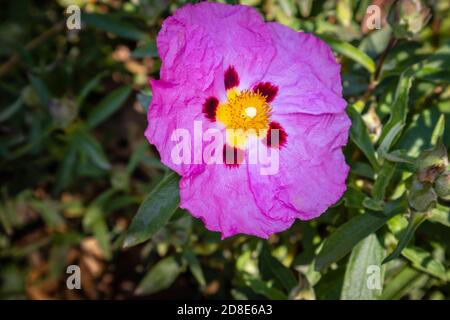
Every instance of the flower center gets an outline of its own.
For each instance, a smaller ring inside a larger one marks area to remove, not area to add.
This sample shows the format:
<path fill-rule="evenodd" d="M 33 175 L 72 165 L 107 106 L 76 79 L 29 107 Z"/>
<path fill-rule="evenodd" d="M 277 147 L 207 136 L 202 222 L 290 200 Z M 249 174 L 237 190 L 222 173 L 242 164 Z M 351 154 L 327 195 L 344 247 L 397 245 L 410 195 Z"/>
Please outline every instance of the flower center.
<path fill-rule="evenodd" d="M 249 90 L 239 91 L 236 89 L 227 90 L 227 95 L 228 101 L 218 106 L 216 114 L 216 119 L 226 127 L 227 131 L 227 141 L 229 145 L 233 147 L 244 148 L 248 137 L 254 135 L 260 138 L 265 137 L 269 128 L 271 109 L 267 102 L 265 97 L 258 92 L 248 91 Z"/>

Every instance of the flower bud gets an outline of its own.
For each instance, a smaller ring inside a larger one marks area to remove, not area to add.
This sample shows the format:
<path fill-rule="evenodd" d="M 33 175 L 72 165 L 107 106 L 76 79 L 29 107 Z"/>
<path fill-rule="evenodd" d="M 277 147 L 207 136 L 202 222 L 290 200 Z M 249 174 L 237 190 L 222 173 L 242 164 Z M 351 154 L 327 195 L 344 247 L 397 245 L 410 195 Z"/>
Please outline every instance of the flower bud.
<path fill-rule="evenodd" d="M 444 200 L 450 200 L 450 171 L 446 171 L 437 178 L 435 182 L 435 190 L 439 197 L 443 199 Z"/>
<path fill-rule="evenodd" d="M 432 187 L 432 184 L 427 182 L 423 183 L 418 180 L 419 179 L 414 178 L 409 191 L 408 196 L 408 202 L 411 208 L 415 209 L 416 211 L 423 212 L 427 211 L 431 209 L 436 205 L 437 197 L 436 193 Z"/>
<path fill-rule="evenodd" d="M 30 106 L 35 106 L 39 105 L 39 98 L 34 88 L 30 85 L 28 85 L 22 90 L 21 95 L 25 105 Z"/>
<path fill-rule="evenodd" d="M 388 20 L 392 27 L 394 32 L 395 36 L 399 38 L 411 38 L 420 32 L 426 25 L 431 18 L 430 9 L 426 6 L 424 4 L 422 0 L 401 0 L 396 2 L 395 9 L 391 13 Z"/>
<path fill-rule="evenodd" d="M 423 152 L 416 161 L 416 166 L 418 169 L 418 179 L 422 182 L 434 182 L 437 177 L 447 169 L 448 163 L 448 158 L 447 151 L 445 145 L 440 141 L 437 146 L 434 148 Z"/>
<path fill-rule="evenodd" d="M 60 99 L 51 99 L 49 105 L 49 110 L 54 122 L 58 127 L 65 128 L 76 118 L 78 113 L 78 109 L 74 100 L 66 98 Z"/>

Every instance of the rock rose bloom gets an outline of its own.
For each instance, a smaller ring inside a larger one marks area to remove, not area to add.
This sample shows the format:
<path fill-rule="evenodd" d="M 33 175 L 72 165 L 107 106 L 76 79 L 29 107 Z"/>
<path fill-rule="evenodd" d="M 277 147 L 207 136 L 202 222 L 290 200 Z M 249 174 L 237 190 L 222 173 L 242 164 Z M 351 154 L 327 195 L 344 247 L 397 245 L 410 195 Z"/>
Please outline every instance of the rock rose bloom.
<path fill-rule="evenodd" d="M 148 114 L 148 127 L 145 134 L 149 142 L 155 145 L 160 153 L 162 162 L 180 175 L 180 207 L 187 209 L 194 216 L 201 219 L 209 230 L 222 232 L 222 239 L 240 233 L 266 238 L 291 226 L 296 218 L 307 220 L 317 217 L 339 200 L 346 188 L 345 181 L 349 170 L 341 149 L 347 143 L 350 121 L 345 112 L 346 103 L 342 96 L 340 69 L 329 47 L 315 36 L 295 31 L 278 23 L 265 23 L 257 10 L 247 6 L 203 2 L 195 5 L 185 5 L 165 21 L 157 39 L 157 46 L 162 62 L 159 80 L 151 80 L 153 97 Z M 177 142 L 172 136 L 175 129 L 184 128 L 193 136 L 195 121 L 201 121 L 203 130 L 215 128 L 224 134 L 228 129 L 241 129 L 245 132 L 225 136 L 222 149 L 224 158 L 231 153 L 231 162 L 209 164 L 201 159 L 193 159 L 198 150 L 203 150 L 210 142 L 205 139 L 189 144 L 193 160 L 189 163 L 174 163 L 172 153 Z M 274 174 L 261 174 L 261 164 L 251 164 L 248 158 L 251 150 L 258 147 L 279 157 L 279 170 Z"/>

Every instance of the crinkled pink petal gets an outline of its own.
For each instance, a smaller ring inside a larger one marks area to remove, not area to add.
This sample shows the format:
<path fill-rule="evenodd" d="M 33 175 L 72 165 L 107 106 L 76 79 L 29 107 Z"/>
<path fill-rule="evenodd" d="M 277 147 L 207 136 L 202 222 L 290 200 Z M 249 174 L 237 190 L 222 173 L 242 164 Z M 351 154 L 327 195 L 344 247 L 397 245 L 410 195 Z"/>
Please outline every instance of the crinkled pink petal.
<path fill-rule="evenodd" d="M 245 88 L 250 87 L 251 83 L 262 78 L 270 64 L 275 53 L 275 49 L 272 44 L 272 39 L 271 34 L 259 13 L 254 9 L 248 6 L 232 5 L 227 5 L 219 3 L 211 3 L 205 2 L 194 5 L 187 5 L 182 8 L 177 10 L 171 19 L 178 21 L 189 28 L 195 27 L 203 29 L 214 46 L 216 54 L 220 55 L 222 59 L 223 72 L 230 66 L 234 66 L 240 77 L 240 87 Z M 218 93 L 221 98 L 225 98 L 225 89 L 223 85 L 223 89 Z M 200 61 L 196 60 L 190 63 L 195 64 Z M 218 79 L 223 82 L 223 76 Z"/>
<path fill-rule="evenodd" d="M 275 58 L 271 61 L 269 69 L 264 77 L 264 81 L 268 81 L 279 86 L 279 91 L 271 105 L 274 112 L 287 114 L 292 113 L 302 113 L 315 114 L 340 112 L 345 109 L 346 104 L 341 95 L 342 88 L 339 73 L 340 69 L 330 48 L 320 39 L 312 35 L 298 32 L 277 23 L 271 23 L 267 25 L 272 34 L 273 40 L 277 50 Z"/>
<path fill-rule="evenodd" d="M 313 115 L 302 114 L 273 116 L 275 120 L 283 124 L 288 135 L 287 144 L 280 149 L 272 149 L 271 152 L 277 152 L 279 156 L 279 170 L 277 174 L 271 175 L 261 175 L 261 165 L 249 165 L 250 184 L 259 208 L 270 217 L 277 219 L 286 219 L 299 218 L 303 220 L 311 219 L 320 215 L 331 205 L 337 202 L 347 188 L 345 182 L 348 172 L 348 168 L 341 149 L 347 142 L 348 130 L 351 123 L 346 113 L 333 114 Z"/>
<path fill-rule="evenodd" d="M 254 196 L 250 189 L 247 169 L 244 165 L 237 168 L 229 168 L 223 165 L 208 165 L 202 174 L 190 177 L 184 178 L 180 181 L 180 207 L 189 210 L 193 216 L 202 219 L 208 229 L 212 231 L 218 231 L 222 233 L 222 238 L 230 237 L 236 234 L 244 234 L 253 235 L 264 238 L 268 238 L 271 234 L 282 231 L 290 227 L 295 219 L 274 219 L 267 216 L 262 213 L 256 204 Z"/>
<path fill-rule="evenodd" d="M 183 86 L 175 84 L 162 80 L 153 80 L 151 83 L 153 93 L 152 102 L 149 108 L 148 115 L 148 126 L 145 132 L 145 135 L 148 141 L 156 146 L 160 154 L 161 162 L 181 175 L 189 175 L 201 172 L 204 168 L 204 164 L 186 164 L 182 163 L 178 164 L 174 163 L 172 156 L 172 151 L 178 143 L 178 140 L 172 138 L 172 134 L 179 128 L 186 129 L 193 138 L 194 134 L 194 120 L 201 121 L 205 131 L 211 124 L 204 121 L 204 117 L 197 105 L 202 103 L 201 92 L 198 93 L 200 96 L 186 96 L 183 91 Z M 204 147 L 195 145 L 191 142 L 190 149 L 191 159 L 193 159 L 195 152 Z"/>

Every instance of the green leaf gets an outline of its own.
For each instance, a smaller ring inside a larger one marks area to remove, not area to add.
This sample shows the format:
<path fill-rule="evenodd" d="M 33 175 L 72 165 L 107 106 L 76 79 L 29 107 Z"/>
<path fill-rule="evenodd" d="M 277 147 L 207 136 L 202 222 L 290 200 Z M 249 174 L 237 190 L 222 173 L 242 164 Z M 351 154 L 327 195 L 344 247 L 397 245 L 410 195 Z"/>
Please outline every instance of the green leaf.
<path fill-rule="evenodd" d="M 264 245 L 261 252 L 260 258 L 260 262 L 261 268 L 266 270 L 272 274 L 274 278 L 276 278 L 285 289 L 289 292 L 296 286 L 297 286 L 298 282 L 291 270 L 285 266 L 275 258 L 271 254 L 269 250 L 266 245 Z"/>
<path fill-rule="evenodd" d="M 352 121 L 352 125 L 350 131 L 350 136 L 352 140 L 359 148 L 364 154 L 367 158 L 374 169 L 376 170 L 380 167 L 376 158 L 375 150 L 371 141 L 365 124 L 360 114 L 353 105 L 348 105 L 347 112 L 350 117 Z"/>
<path fill-rule="evenodd" d="M 96 141 L 94 137 L 85 132 L 80 132 L 77 133 L 75 140 L 80 146 L 80 150 L 84 151 L 91 161 L 99 168 L 105 170 L 110 170 L 111 166 L 108 161 L 101 145 Z"/>
<path fill-rule="evenodd" d="M 387 134 L 385 139 L 382 142 L 379 147 L 377 151 L 380 156 L 384 157 L 384 155 L 388 153 L 395 139 L 398 137 L 404 126 L 405 125 L 401 123 L 397 123 Z"/>
<path fill-rule="evenodd" d="M 31 206 L 41 215 L 47 226 L 54 228 L 60 227 L 65 224 L 65 220 L 60 213 L 59 204 L 55 202 L 48 200 L 34 200 L 34 199 L 30 201 Z"/>
<path fill-rule="evenodd" d="M 412 70 L 408 69 L 402 73 L 400 77 L 398 87 L 397 85 L 394 101 L 390 111 L 390 116 L 388 121 L 384 126 L 379 139 L 380 146 L 382 145 L 386 145 L 386 143 L 383 144 L 384 140 L 389 134 L 393 135 L 391 131 L 400 125 L 400 128 L 394 137 L 390 137 L 391 140 L 388 145 L 392 145 L 398 138 L 402 128 L 403 128 L 406 123 L 406 118 L 408 111 L 408 106 L 409 94 L 413 80 L 413 76 L 411 75 L 411 71 Z"/>
<path fill-rule="evenodd" d="M 357 188 L 352 186 L 348 186 L 343 198 L 345 202 L 346 207 L 357 208 L 361 208 L 363 205 L 366 195 L 361 190 Z"/>
<path fill-rule="evenodd" d="M 133 219 L 125 237 L 124 243 L 124 247 L 129 247 L 144 242 L 154 235 L 157 231 L 165 225 L 178 207 L 179 203 L 179 186 L 178 188 L 179 176 L 174 172 L 169 172 L 164 178 L 148 195 L 139 208 L 137 213 Z"/>
<path fill-rule="evenodd" d="M 319 37 L 329 44 L 333 50 L 360 64 L 371 73 L 374 73 L 376 68 L 374 61 L 365 53 L 352 45 L 350 43 L 328 37 L 323 35 L 319 35 Z"/>
<path fill-rule="evenodd" d="M 31 84 L 36 91 L 40 101 L 43 106 L 48 106 L 50 101 L 51 95 L 49 90 L 46 84 L 39 78 L 31 74 L 29 76 Z"/>
<path fill-rule="evenodd" d="M 438 260 L 434 259 L 430 253 L 420 248 L 411 246 L 406 248 L 402 251 L 402 255 L 410 261 L 412 262 L 413 267 L 427 273 L 444 281 L 447 281 L 446 269 Z"/>
<path fill-rule="evenodd" d="M 392 163 L 385 161 L 383 165 L 377 174 L 377 177 L 374 184 L 372 192 L 372 195 L 375 200 L 382 201 L 385 199 L 386 190 L 390 182 L 395 171 L 396 165 Z"/>
<path fill-rule="evenodd" d="M 69 146 L 65 153 L 62 161 L 60 166 L 58 170 L 57 178 L 55 188 L 55 192 L 58 193 L 60 192 L 69 185 L 71 181 L 73 176 L 76 163 L 77 153 L 77 144 L 72 141 Z"/>
<path fill-rule="evenodd" d="M 87 121 L 87 125 L 90 130 L 94 128 L 105 120 L 120 108 L 125 101 L 128 97 L 131 92 L 131 87 L 125 86 L 114 91 L 107 96 L 101 101 L 97 107 L 95 107 L 89 115 Z"/>
<path fill-rule="evenodd" d="M 332 263 L 342 258 L 351 251 L 356 244 L 380 228 L 390 219 L 394 216 L 405 211 L 407 207 L 406 197 L 403 197 L 391 202 L 386 203 L 383 213 L 367 212 L 366 213 L 353 218 L 341 226 L 336 230 L 325 240 L 324 244 L 315 261 L 315 270 L 320 271 L 326 268 Z"/>
<path fill-rule="evenodd" d="M 414 65 L 414 69 L 416 73 L 416 76 L 422 79 L 439 82 L 450 82 L 449 74 L 447 68 L 450 62 L 450 43 L 447 39 L 447 42 L 443 45 L 431 55 L 424 60 Z"/>
<path fill-rule="evenodd" d="M 415 269 L 408 267 L 404 267 L 399 273 L 394 276 L 394 278 L 389 280 L 386 285 L 380 298 L 380 300 L 389 300 L 400 299 L 403 295 L 411 290 L 415 285 L 423 276 L 420 272 Z"/>
<path fill-rule="evenodd" d="M 385 153 L 383 156 L 385 159 L 391 162 L 398 163 L 404 163 L 411 166 L 414 166 L 415 160 L 413 157 L 408 156 L 407 151 L 402 149 L 398 149 L 388 153 Z"/>
<path fill-rule="evenodd" d="M 432 134 L 431 141 L 431 145 L 435 146 L 437 145 L 439 140 L 442 139 L 444 133 L 445 127 L 445 115 L 443 114 L 441 114 L 435 127 Z"/>
<path fill-rule="evenodd" d="M 375 211 L 383 211 L 384 205 L 384 201 L 380 200 L 377 200 L 369 197 L 365 197 L 362 203 L 365 208 Z"/>
<path fill-rule="evenodd" d="M 374 232 L 358 244 L 352 251 L 347 266 L 345 274 L 343 286 L 341 294 L 341 299 L 346 300 L 370 300 L 377 299 L 381 294 L 381 289 L 383 284 L 384 270 L 382 270 L 381 263 L 385 254 L 385 250 Z M 372 283 L 375 287 L 370 286 L 371 276 L 374 277 L 380 276 L 374 280 L 378 283 Z M 372 274 L 372 272 L 378 272 L 378 274 Z M 370 271 L 372 267 L 374 270 Z M 375 286 L 379 284 L 378 288 Z"/>
<path fill-rule="evenodd" d="M 120 37 L 129 39 L 134 40 L 141 40 L 147 37 L 146 33 L 143 32 L 124 22 L 117 19 L 109 14 L 83 13 L 82 16 L 82 21 L 88 25 L 116 35 Z"/>
<path fill-rule="evenodd" d="M 312 8 L 313 0 L 305 0 L 301 1 L 297 1 L 302 17 L 309 17 Z"/>
<path fill-rule="evenodd" d="M 126 171 L 128 175 L 131 175 L 133 172 L 137 167 L 142 160 L 148 148 L 148 144 L 147 141 L 143 141 L 137 146 L 136 151 L 135 149 L 131 155 L 131 156 L 127 165 Z"/>
<path fill-rule="evenodd" d="M 408 225 L 405 231 L 400 235 L 400 239 L 394 251 L 387 257 L 385 259 L 382 264 L 384 264 L 399 257 L 403 250 L 408 244 L 412 238 L 415 232 L 422 222 L 426 221 L 426 217 L 423 213 L 412 212 L 409 221 Z"/>
<path fill-rule="evenodd" d="M 101 80 L 106 74 L 106 72 L 101 72 L 94 77 L 85 84 L 78 95 L 77 94 L 76 100 L 77 106 L 81 106 L 86 98 L 92 90 L 96 88 L 99 84 Z"/>
<path fill-rule="evenodd" d="M 186 248 L 183 251 L 183 256 L 186 260 L 188 264 L 190 270 L 201 287 L 205 287 L 206 285 L 206 280 L 205 280 L 201 265 L 196 256 L 195 253 L 190 250 Z"/>
<path fill-rule="evenodd" d="M 106 220 L 106 216 L 105 207 L 108 201 L 112 200 L 112 196 L 117 192 L 113 189 L 109 189 L 98 196 L 95 199 L 88 207 L 82 221 L 84 227 L 87 231 L 91 231 L 94 235 L 98 242 L 100 247 L 105 255 L 106 259 L 110 259 L 112 255 L 109 230 Z"/>
<path fill-rule="evenodd" d="M 450 208 L 439 204 L 437 204 L 436 208 L 433 209 L 429 214 L 429 219 L 430 221 L 440 223 L 448 227 L 450 227 Z"/>
<path fill-rule="evenodd" d="M 138 295 L 147 295 L 155 293 L 165 289 L 169 288 L 179 275 L 181 272 L 181 267 L 177 261 L 174 256 L 170 256 L 161 260 L 151 269 L 149 271 L 141 281 L 138 286 L 135 292 Z"/>
<path fill-rule="evenodd" d="M 285 300 L 288 298 L 287 297 L 284 293 L 277 289 L 273 287 L 270 283 L 266 282 L 263 281 L 247 273 L 243 273 L 243 277 L 246 285 L 251 288 L 254 292 L 262 295 L 270 299 L 277 300 Z"/>
<path fill-rule="evenodd" d="M 22 97 L 19 97 L 16 101 L 9 106 L 4 109 L 0 111 L 0 122 L 3 122 L 7 120 L 12 116 L 18 111 L 19 111 L 23 104 L 23 102 Z"/>

